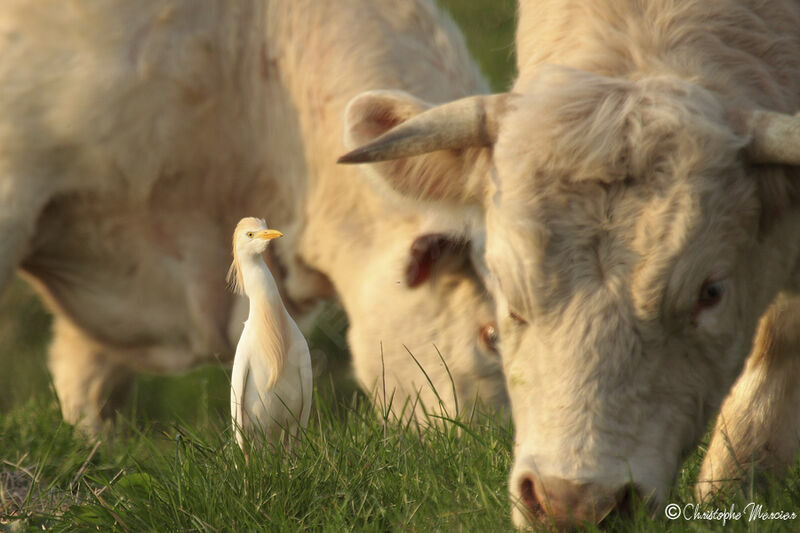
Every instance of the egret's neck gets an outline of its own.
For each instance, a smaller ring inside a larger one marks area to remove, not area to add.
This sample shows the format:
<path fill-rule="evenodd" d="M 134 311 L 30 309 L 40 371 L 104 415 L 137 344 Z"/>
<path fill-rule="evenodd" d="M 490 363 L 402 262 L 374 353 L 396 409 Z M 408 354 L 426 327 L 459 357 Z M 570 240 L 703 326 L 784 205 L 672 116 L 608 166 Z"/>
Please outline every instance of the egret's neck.
<path fill-rule="evenodd" d="M 254 308 L 261 307 L 265 305 L 274 308 L 274 312 L 282 311 L 282 304 L 277 286 L 261 255 L 247 255 L 241 259 L 240 265 L 244 286 L 245 293 L 248 297 L 250 301 L 250 313 L 253 313 Z"/>

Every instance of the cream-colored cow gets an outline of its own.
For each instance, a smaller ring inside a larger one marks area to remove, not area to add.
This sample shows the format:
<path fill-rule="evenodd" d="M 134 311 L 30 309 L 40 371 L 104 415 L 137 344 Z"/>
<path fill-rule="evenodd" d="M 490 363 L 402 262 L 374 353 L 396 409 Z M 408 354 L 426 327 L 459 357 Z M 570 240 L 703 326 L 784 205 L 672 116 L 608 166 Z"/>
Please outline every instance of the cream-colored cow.
<path fill-rule="evenodd" d="M 430 408 L 439 403 L 405 347 L 415 354 L 439 391 L 450 414 L 456 414 L 451 382 L 436 349 L 446 361 L 463 405 L 478 397 L 495 406 L 506 401 L 488 299 L 468 259 L 468 247 L 447 245 L 449 227 L 432 216 L 387 201 L 361 183 L 359 170 L 336 167 L 335 158 L 341 151 L 342 112 L 348 99 L 362 90 L 386 86 L 416 92 L 436 102 L 487 90 L 454 25 L 427 0 L 278 1 L 168 0 L 85 2 L 7 0 L 0 6 L 0 288 L 19 267 L 34 282 L 56 316 L 49 364 L 66 419 L 98 429 L 107 400 L 123 388 L 133 370 L 168 372 L 183 370 L 203 361 L 230 358 L 247 308 L 226 291 L 224 277 L 230 259 L 229 234 L 241 216 L 262 216 L 286 233 L 269 258 L 288 305 L 297 314 L 320 300 L 338 296 L 349 316 L 351 348 L 358 376 L 367 389 L 386 381 L 387 397 L 397 388 L 396 408 L 419 390 Z"/>
<path fill-rule="evenodd" d="M 693 449 L 728 393 L 696 488 L 699 496 L 748 472 L 750 465 L 781 467 L 795 458 L 800 430 L 800 312 L 795 291 L 800 287 L 800 120 L 792 116 L 800 107 L 800 3 L 791 0 L 753 1 L 521 0 L 517 38 L 519 77 L 511 94 L 476 98 L 432 108 L 408 95 L 363 94 L 350 104 L 350 129 L 375 133 L 344 161 L 373 161 L 412 156 L 437 172 L 425 174 L 377 171 L 394 191 L 454 210 L 460 209 L 484 248 L 486 267 L 497 307 L 502 356 L 516 430 L 515 461 L 509 484 L 518 525 L 543 516 L 562 524 L 599 520 L 635 492 L 662 506 L 683 458 Z"/>

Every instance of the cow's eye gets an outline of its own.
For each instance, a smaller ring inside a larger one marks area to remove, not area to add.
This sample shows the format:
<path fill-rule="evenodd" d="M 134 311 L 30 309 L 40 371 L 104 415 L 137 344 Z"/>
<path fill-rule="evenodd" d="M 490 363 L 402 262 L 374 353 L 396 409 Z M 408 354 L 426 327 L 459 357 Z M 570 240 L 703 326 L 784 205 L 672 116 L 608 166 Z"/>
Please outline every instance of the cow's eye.
<path fill-rule="evenodd" d="M 495 353 L 499 352 L 498 351 L 499 335 L 495 323 L 491 322 L 484 325 L 482 327 L 479 334 L 481 343 L 489 350 Z"/>
<path fill-rule="evenodd" d="M 707 279 L 701 286 L 698 298 L 697 305 L 698 310 L 710 309 L 717 305 L 721 300 L 724 294 L 725 287 L 723 281 Z"/>
<path fill-rule="evenodd" d="M 528 321 L 523 318 L 517 313 L 513 311 L 509 311 L 509 316 L 516 322 L 521 325 L 527 325 Z"/>

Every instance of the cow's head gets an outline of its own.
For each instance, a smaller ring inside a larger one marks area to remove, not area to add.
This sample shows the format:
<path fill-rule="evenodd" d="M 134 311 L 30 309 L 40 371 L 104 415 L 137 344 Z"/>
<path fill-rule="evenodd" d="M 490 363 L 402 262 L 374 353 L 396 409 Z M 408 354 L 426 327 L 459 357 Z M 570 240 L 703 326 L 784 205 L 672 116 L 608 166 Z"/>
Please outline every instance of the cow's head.
<path fill-rule="evenodd" d="M 357 274 L 359 288 L 341 296 L 349 317 L 348 342 L 352 354 L 356 376 L 365 390 L 374 392 L 379 407 L 391 407 L 394 414 L 406 418 L 413 415 L 423 424 L 431 421 L 424 413 L 470 419 L 476 401 L 493 410 L 509 411 L 498 347 L 498 335 L 491 300 L 470 261 L 470 245 L 453 234 L 435 233 L 403 236 L 401 227 L 400 235 L 387 235 L 380 248 L 374 250 L 368 261 Z"/>
<path fill-rule="evenodd" d="M 558 522 L 598 520 L 634 491 L 661 505 L 685 453 L 695 445 L 741 369 L 760 316 L 785 281 L 797 257 L 797 216 L 787 207 L 796 190 L 787 175 L 800 161 L 800 124 L 791 116 L 737 108 L 696 85 L 664 77 L 629 82 L 557 67 L 544 67 L 513 95 L 482 96 L 410 113 L 410 96 L 365 93 L 350 103 L 347 119 L 351 131 L 374 131 L 376 139 L 342 158 L 344 162 L 369 162 L 406 158 L 374 167 L 391 189 L 409 198 L 463 208 L 464 218 L 484 240 L 487 281 L 495 298 L 503 364 L 516 428 L 515 463 L 509 484 L 518 524 L 528 515 L 553 517 Z M 432 173 L 411 175 L 404 168 L 426 161 Z M 785 144 L 790 133 L 795 146 Z"/>

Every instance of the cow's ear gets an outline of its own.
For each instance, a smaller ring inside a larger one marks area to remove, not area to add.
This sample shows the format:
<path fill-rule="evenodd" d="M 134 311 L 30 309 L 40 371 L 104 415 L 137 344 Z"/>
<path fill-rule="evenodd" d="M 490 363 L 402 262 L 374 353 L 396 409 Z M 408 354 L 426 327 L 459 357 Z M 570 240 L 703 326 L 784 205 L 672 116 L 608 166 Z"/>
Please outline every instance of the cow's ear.
<path fill-rule="evenodd" d="M 407 287 L 412 288 L 419 286 L 429 279 L 437 267 L 441 267 L 443 263 L 455 263 L 454 267 L 459 267 L 467 261 L 469 250 L 469 245 L 468 241 L 449 235 L 437 233 L 419 235 L 411 245 L 405 269 L 405 282 Z"/>
<path fill-rule="evenodd" d="M 345 125 L 344 140 L 346 148 L 352 151 L 339 160 L 344 163 L 372 163 L 365 166 L 370 174 L 377 177 L 392 190 L 409 199 L 456 204 L 476 204 L 482 202 L 485 192 L 485 173 L 480 170 L 487 168 L 489 154 L 486 144 L 464 143 L 460 146 L 457 138 L 450 143 L 451 148 L 434 150 L 426 154 L 424 150 L 419 150 L 420 155 L 405 156 L 402 151 L 395 153 L 383 153 L 379 160 L 359 157 L 359 151 L 377 140 L 385 139 L 397 127 L 435 107 L 405 92 L 381 90 L 362 93 L 350 101 L 345 112 Z"/>

